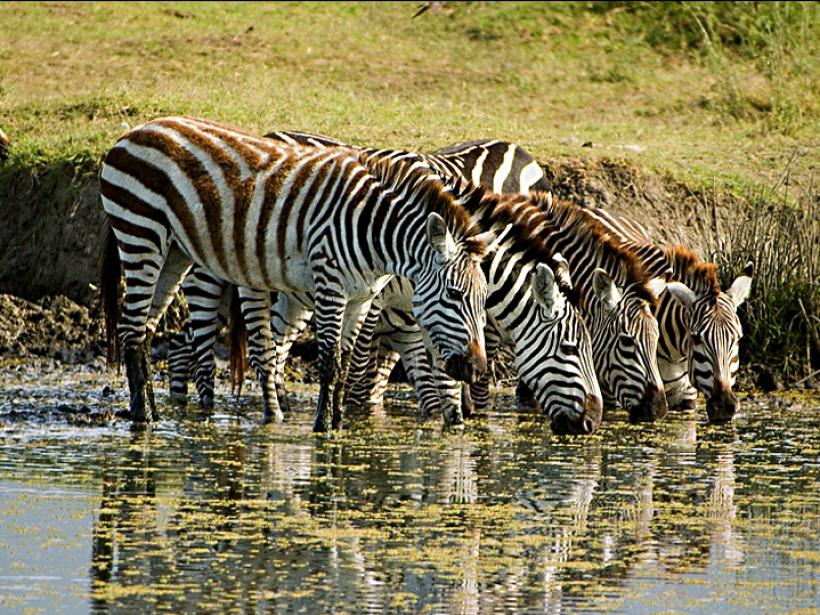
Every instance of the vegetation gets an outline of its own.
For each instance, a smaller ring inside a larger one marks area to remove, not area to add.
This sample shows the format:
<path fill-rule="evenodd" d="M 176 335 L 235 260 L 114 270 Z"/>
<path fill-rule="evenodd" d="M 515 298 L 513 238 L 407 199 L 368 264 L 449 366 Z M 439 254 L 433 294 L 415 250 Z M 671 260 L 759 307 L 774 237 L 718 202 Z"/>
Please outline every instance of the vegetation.
<path fill-rule="evenodd" d="M 735 225 L 725 230 L 714 224 L 704 240 L 705 251 L 714 257 L 719 266 L 722 286 L 726 288 L 750 259 L 755 265 L 754 290 L 746 305 L 740 308 L 745 338 L 742 347 L 742 363 L 770 380 L 769 374 L 779 374 L 791 384 L 812 383 L 820 373 L 820 218 L 817 210 L 818 196 L 813 188 L 804 194 L 796 206 L 788 202 L 787 184 L 749 197 L 750 205 Z M 787 172 L 783 181 L 789 182 Z"/>
<path fill-rule="evenodd" d="M 12 140 L 12 167 L 75 157 L 98 158 L 125 127 L 159 115 L 186 113 L 214 118 L 255 131 L 289 127 L 318 131 L 356 142 L 428 149 L 491 134 L 524 143 L 539 158 L 592 153 L 580 145 L 592 142 L 594 155 L 626 158 L 687 180 L 710 184 L 714 178 L 732 185 L 772 184 L 795 150 L 808 146 L 816 132 L 818 91 L 818 4 L 812 3 L 689 3 L 457 3 L 411 18 L 418 5 L 405 3 L 40 3 L 0 4 L 0 124 Z M 793 164 L 798 178 L 809 163 L 801 154 Z"/>
<path fill-rule="evenodd" d="M 718 247 L 728 276 L 736 272 L 739 261 L 752 254 L 759 271 L 745 326 L 753 362 L 781 348 L 797 348 L 817 326 L 816 265 L 816 207 L 811 168 L 817 163 L 820 4 L 807 2 L 696 2 L 435 3 L 414 19 L 417 3 L 4 3 L 0 3 L 0 126 L 11 139 L 10 157 L 0 168 L 0 193 L 24 176 L 36 175 L 40 186 L 53 184 L 48 175 L 71 164 L 78 178 L 94 173 L 102 154 L 127 127 L 164 114 L 188 114 L 212 118 L 256 132 L 287 128 L 322 132 L 351 142 L 427 150 L 488 135 L 520 142 L 542 161 L 584 156 L 642 167 L 685 183 L 696 194 L 728 191 L 754 206 L 731 236 L 712 237 L 709 248 Z M 807 366 L 798 369 L 786 358 L 785 371 L 804 377 Z M 779 181 L 788 167 L 788 192 Z M 789 234 L 775 241 L 772 228 Z"/>

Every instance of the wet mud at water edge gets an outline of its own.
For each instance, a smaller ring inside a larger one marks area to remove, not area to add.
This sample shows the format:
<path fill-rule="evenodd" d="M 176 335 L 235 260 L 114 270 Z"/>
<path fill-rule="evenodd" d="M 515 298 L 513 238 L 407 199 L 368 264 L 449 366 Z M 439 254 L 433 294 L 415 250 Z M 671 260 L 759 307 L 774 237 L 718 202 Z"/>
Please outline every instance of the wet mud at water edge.
<path fill-rule="evenodd" d="M 125 380 L 100 366 L 71 367 L 23 363 L 3 366 L 0 376 L 0 610 L 6 612 L 122 612 L 171 611 L 349 613 L 373 612 L 442 613 L 532 612 L 809 613 L 820 605 L 820 490 L 818 486 L 820 398 L 802 393 L 743 399 L 742 411 L 731 425 L 707 425 L 704 410 L 671 415 L 661 424 L 632 426 L 623 412 L 609 412 L 599 433 L 587 438 L 556 437 L 538 414 L 516 407 L 508 390 L 497 395 L 495 409 L 460 432 L 443 432 L 437 420 L 419 425 L 413 417 L 415 407 L 406 388 L 394 388 L 383 413 L 346 417 L 344 430 L 330 438 L 310 433 L 316 391 L 297 392 L 296 410 L 282 425 L 262 426 L 258 389 L 247 390 L 239 404 L 223 393 L 211 418 L 204 422 L 193 407 L 175 411 L 166 402 L 167 385 L 156 382 L 163 420 L 146 430 L 134 430 L 113 412 L 126 406 Z"/>

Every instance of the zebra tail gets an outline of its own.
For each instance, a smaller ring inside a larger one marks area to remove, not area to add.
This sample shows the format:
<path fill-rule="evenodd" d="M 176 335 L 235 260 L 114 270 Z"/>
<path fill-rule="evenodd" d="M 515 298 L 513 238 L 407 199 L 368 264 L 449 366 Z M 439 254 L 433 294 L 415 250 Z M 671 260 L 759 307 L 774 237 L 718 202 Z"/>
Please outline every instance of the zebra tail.
<path fill-rule="evenodd" d="M 241 303 L 239 297 L 237 288 L 234 286 L 232 291 L 229 309 L 228 338 L 228 360 L 232 391 L 236 389 L 236 396 L 240 397 L 245 372 L 247 368 L 247 331 L 240 307 Z"/>
<path fill-rule="evenodd" d="M 109 366 L 113 364 L 119 365 L 121 357 L 119 337 L 117 331 L 121 313 L 121 305 L 120 298 L 122 267 L 117 242 L 110 221 L 106 220 L 99 262 L 100 286 L 100 295 L 106 330 L 106 340 L 107 362 Z"/>

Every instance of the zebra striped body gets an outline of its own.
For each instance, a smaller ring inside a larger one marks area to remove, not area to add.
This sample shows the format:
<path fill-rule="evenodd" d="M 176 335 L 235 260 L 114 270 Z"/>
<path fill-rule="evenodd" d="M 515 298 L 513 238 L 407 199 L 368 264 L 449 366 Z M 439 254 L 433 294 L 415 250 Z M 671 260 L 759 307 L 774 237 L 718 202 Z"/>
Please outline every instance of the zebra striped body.
<path fill-rule="evenodd" d="M 526 150 L 516 144 L 496 139 L 483 139 L 446 147 L 429 154 L 419 154 L 429 166 L 443 177 L 451 177 L 463 179 L 477 186 L 483 186 L 498 194 L 511 193 L 520 193 L 525 194 L 535 190 L 546 191 L 551 189 L 550 185 L 540 166 Z M 303 145 L 333 147 L 350 147 L 350 145 L 327 136 L 294 131 L 277 131 L 268 133 L 264 137 L 295 145 Z M 387 155 L 392 150 L 380 150 L 369 148 L 364 151 L 376 157 Z"/>
<path fill-rule="evenodd" d="M 622 405 L 628 409 L 632 420 L 653 420 L 666 414 L 667 406 L 657 362 L 658 326 L 653 312 L 659 290 L 663 285 L 661 280 L 650 281 L 651 277 L 629 250 L 613 244 L 604 229 L 599 227 L 594 219 L 582 213 L 573 216 L 574 206 L 553 206 L 551 200 L 541 197 L 533 201 L 546 212 L 554 230 L 550 237 L 551 245 L 570 260 L 570 268 L 582 294 L 582 308 L 593 336 L 593 350 L 598 376 L 602 384 L 605 401 Z M 487 402 L 488 384 L 486 376 L 472 388 L 477 389 L 472 396 L 478 407 Z M 430 160 L 430 166 L 443 174 L 454 174 L 453 166 L 437 165 L 435 160 Z M 594 279 L 601 284 L 592 284 L 595 266 L 604 268 Z M 442 151 L 446 155 L 452 155 L 460 146 Z M 462 169 L 454 173 L 461 178 L 467 175 Z M 614 284 L 624 287 L 624 292 Z M 490 358 L 493 350 L 488 348 Z"/>
<path fill-rule="evenodd" d="M 295 147 L 242 133 L 210 122 L 185 118 L 165 118 L 144 124 L 125 135 L 106 156 L 101 173 L 102 200 L 116 241 L 107 243 L 108 257 L 117 252 L 125 267 L 126 293 L 119 333 L 129 377 L 132 419 L 150 421 L 155 412 L 143 344 L 194 261 L 239 288 L 252 317 L 262 311 L 267 322 L 267 290 L 315 293 L 321 386 L 314 430 L 324 430 L 339 424 L 346 354 L 374 295 L 396 274 L 414 280 L 414 312 L 430 338 L 431 351 L 440 355 L 449 374 L 470 381 L 486 369 L 483 335 L 486 284 L 480 265 L 486 245 L 467 214 L 427 171 L 411 164 L 383 166 L 374 173 L 360 162 L 359 153 L 342 148 Z M 107 264 L 103 277 L 107 315 L 115 313 L 114 270 Z M 280 418 L 275 398 L 265 382 L 266 417 Z"/>
<path fill-rule="evenodd" d="M 432 154 L 423 155 L 397 150 L 364 149 L 362 154 L 367 160 L 396 162 L 422 160 L 444 177 L 459 177 L 508 191 L 527 191 L 531 189 L 546 189 L 549 185 L 540 167 L 530 154 L 515 144 L 497 140 L 483 140 L 449 147 Z M 187 395 L 187 376 L 191 354 L 204 364 L 194 371 L 201 376 L 195 380 L 201 403 L 208 405 L 213 399 L 213 359 L 211 351 L 214 342 L 216 310 L 213 302 L 216 279 L 194 268 L 184 286 L 193 313 L 199 314 L 182 335 L 176 338 L 169 358 L 171 387 L 175 399 L 184 400 Z M 436 413 L 440 408 L 436 396 L 431 394 L 435 380 L 424 358 L 426 351 L 409 343 L 416 335 L 393 325 L 408 321 L 405 305 L 412 292 L 412 287 L 398 281 L 388 284 L 381 307 L 382 321 L 379 334 L 392 336 L 382 346 L 397 349 L 403 358 L 408 377 L 416 386 L 421 409 L 425 414 Z M 273 336 L 275 340 L 275 361 L 274 376 L 280 405 L 288 405 L 283 379 L 284 364 L 293 341 L 303 329 L 312 314 L 309 298 L 280 295 L 272 311 Z M 295 131 L 268 132 L 264 137 L 293 146 L 348 147 L 345 143 L 329 137 Z M 371 382 L 369 378 L 362 379 L 369 357 L 360 352 L 351 365 L 352 386 L 348 398 L 356 404 L 375 394 L 365 389 L 361 382 Z M 265 344 L 251 338 L 252 363 L 258 365 L 263 362 L 254 358 L 254 352 L 269 353 Z M 185 339 L 194 339 L 196 348 L 192 350 L 185 348 Z M 403 294 L 397 306 L 390 305 L 395 298 Z M 458 395 L 447 395 L 451 400 Z"/>
<path fill-rule="evenodd" d="M 654 312 L 658 295 L 664 287 L 664 280 L 650 276 L 632 252 L 611 241 L 609 234 L 587 211 L 568 203 L 553 203 L 548 194 L 536 193 L 530 195 L 506 195 L 502 197 L 508 207 L 526 212 L 532 224 L 539 229 L 539 241 L 567 257 L 580 307 L 591 333 L 594 362 L 606 403 L 624 405 L 633 421 L 661 419 L 666 413 L 667 406 L 657 362 L 658 327 Z M 511 323 L 504 320 L 507 314 L 521 315 L 520 298 L 509 290 L 512 286 L 509 280 L 495 278 L 493 269 L 498 258 L 496 254 L 484 264 L 490 290 L 487 305 L 489 319 L 487 337 L 488 362 L 492 359 L 495 338 L 514 343 L 519 376 L 527 384 L 527 370 L 543 369 L 553 383 L 561 381 L 561 371 L 539 357 L 538 349 L 545 346 L 544 340 L 536 338 L 525 344 L 509 335 Z M 488 383 L 485 377 L 472 386 L 472 396 L 477 408 L 482 408 L 488 401 Z M 465 204 L 480 222 L 487 223 L 480 209 Z M 497 327 L 498 335 L 491 335 L 491 327 Z M 535 395 L 545 409 L 543 396 Z M 375 383 L 375 390 L 383 389 L 383 384 Z M 386 372 L 381 365 L 375 371 Z M 361 334 L 356 348 L 363 342 Z M 518 335 L 526 335 L 526 328 Z"/>
<path fill-rule="evenodd" d="M 590 209 L 591 213 L 616 237 L 636 253 L 647 269 L 658 272 L 667 264 L 670 268 L 670 279 L 682 284 L 670 284 L 659 300 L 658 319 L 660 330 L 658 353 L 659 366 L 669 403 L 672 407 L 693 405 L 698 392 L 704 393 L 709 420 L 717 422 L 731 420 L 738 408 L 738 401 L 732 390 L 739 365 L 739 342 L 743 332 L 736 310 L 748 297 L 754 268 L 751 262 L 725 292 L 720 289 L 716 265 L 702 262 L 696 254 L 682 246 L 659 246 L 653 243 L 646 230 L 633 221 L 601 209 Z"/>

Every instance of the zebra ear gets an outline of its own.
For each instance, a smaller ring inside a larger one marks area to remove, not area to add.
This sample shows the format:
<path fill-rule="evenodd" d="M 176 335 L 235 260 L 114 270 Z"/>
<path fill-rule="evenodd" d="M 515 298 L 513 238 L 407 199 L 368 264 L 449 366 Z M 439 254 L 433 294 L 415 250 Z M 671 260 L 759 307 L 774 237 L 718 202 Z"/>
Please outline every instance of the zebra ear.
<path fill-rule="evenodd" d="M 733 282 L 726 293 L 733 301 L 735 308 L 739 307 L 748 297 L 750 294 L 752 280 L 752 276 L 754 272 L 754 264 L 749 260 L 743 271 L 743 275 L 738 276 Z"/>
<path fill-rule="evenodd" d="M 611 311 L 615 308 L 622 297 L 621 293 L 617 288 L 611 276 L 603 269 L 597 268 L 593 273 L 593 287 L 594 293 L 607 311 Z"/>
<path fill-rule="evenodd" d="M 555 280 L 555 276 L 551 268 L 547 264 L 539 263 L 534 270 L 532 274 L 532 292 L 537 303 L 542 306 L 551 314 L 553 314 L 561 297 L 558 285 Z"/>
<path fill-rule="evenodd" d="M 444 219 L 439 215 L 435 213 L 430 213 L 427 220 L 426 230 L 427 238 L 431 245 L 445 260 L 449 260 L 456 252 L 457 248 L 454 240 L 447 228 Z"/>
<path fill-rule="evenodd" d="M 680 282 L 668 282 L 666 288 L 667 290 L 673 298 L 681 304 L 685 309 L 691 309 L 696 299 L 695 293 L 686 285 Z"/>

